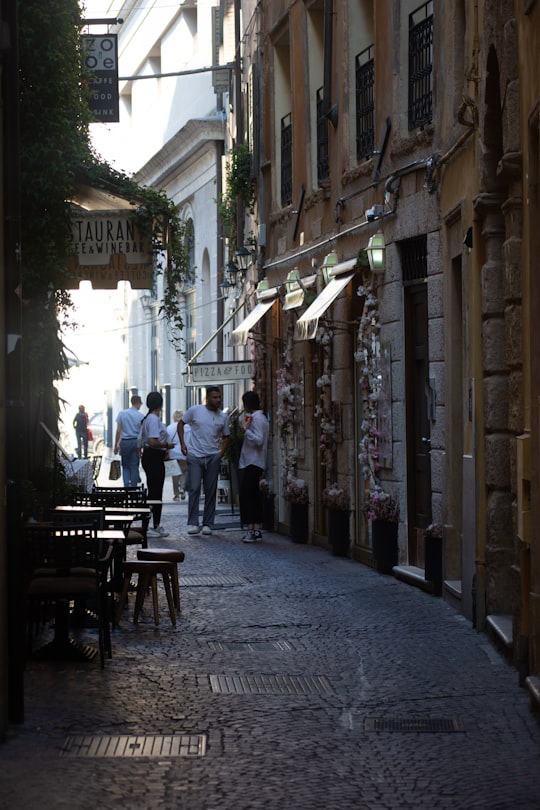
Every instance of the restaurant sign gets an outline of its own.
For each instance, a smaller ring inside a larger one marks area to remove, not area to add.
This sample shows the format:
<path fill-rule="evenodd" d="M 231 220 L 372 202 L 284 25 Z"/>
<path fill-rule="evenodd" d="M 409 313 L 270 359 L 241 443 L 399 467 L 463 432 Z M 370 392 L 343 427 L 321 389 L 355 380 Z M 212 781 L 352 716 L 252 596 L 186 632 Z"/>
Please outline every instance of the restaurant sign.
<path fill-rule="evenodd" d="M 81 39 L 83 58 L 83 64 L 89 76 L 89 96 L 88 103 L 93 116 L 91 121 L 114 123 L 119 122 L 118 58 L 117 53 L 117 37 L 114 33 L 105 35 L 83 35 Z"/>
<path fill-rule="evenodd" d="M 81 280 L 90 280 L 94 289 L 116 289 L 118 282 L 124 280 L 130 282 L 133 289 L 151 289 L 153 285 L 153 257 L 149 239 L 141 236 L 127 211 L 98 211 L 73 214 L 71 224 L 71 254 L 70 268 L 72 275 L 71 289 L 77 289 Z"/>
<path fill-rule="evenodd" d="M 254 377 L 255 370 L 254 363 L 250 361 L 235 361 L 233 362 L 188 363 L 187 370 L 188 370 L 186 385 L 203 387 L 211 385 L 232 383 Z"/>

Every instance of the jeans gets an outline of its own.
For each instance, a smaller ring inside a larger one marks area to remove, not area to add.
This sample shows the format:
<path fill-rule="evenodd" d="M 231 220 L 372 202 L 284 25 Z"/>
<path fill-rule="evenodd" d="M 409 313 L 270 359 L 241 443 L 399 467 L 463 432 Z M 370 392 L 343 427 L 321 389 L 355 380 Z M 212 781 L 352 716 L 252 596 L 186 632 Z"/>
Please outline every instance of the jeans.
<path fill-rule="evenodd" d="M 84 432 L 76 432 L 77 444 L 77 454 L 79 459 L 83 458 L 82 451 L 84 448 L 84 458 L 88 458 L 88 433 L 85 428 Z"/>
<path fill-rule="evenodd" d="M 139 464 L 139 458 L 137 446 L 137 438 L 132 439 L 122 439 L 120 443 L 120 452 L 122 468 L 124 486 L 135 486 L 140 483 Z"/>
<path fill-rule="evenodd" d="M 213 527 L 216 507 L 216 493 L 222 454 L 218 452 L 210 456 L 196 457 L 188 453 L 187 457 L 188 475 L 188 525 L 199 526 L 199 504 L 201 488 L 201 483 L 204 487 L 205 499 L 203 517 L 203 525 Z"/>

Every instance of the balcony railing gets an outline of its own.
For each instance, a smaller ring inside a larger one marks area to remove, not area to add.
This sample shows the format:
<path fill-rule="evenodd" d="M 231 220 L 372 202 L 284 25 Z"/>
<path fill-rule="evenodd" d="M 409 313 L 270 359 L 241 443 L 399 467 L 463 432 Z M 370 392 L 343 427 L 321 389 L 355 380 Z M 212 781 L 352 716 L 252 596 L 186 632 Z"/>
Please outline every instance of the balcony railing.
<path fill-rule="evenodd" d="M 355 60 L 356 90 L 356 154 L 359 161 L 372 155 L 374 150 L 374 63 L 373 44 L 357 55 Z"/>
<path fill-rule="evenodd" d="M 329 149 L 328 126 L 328 120 L 325 114 L 323 96 L 323 88 L 320 88 L 317 92 L 316 109 L 317 113 L 317 176 L 319 184 L 329 178 Z"/>
<path fill-rule="evenodd" d="M 409 15 L 409 89 L 408 112 L 409 129 L 421 128 L 432 121 L 432 77 L 433 55 L 433 0 L 429 0 Z"/>
<path fill-rule="evenodd" d="M 281 119 L 281 203 L 283 207 L 292 204 L 292 117 L 290 113 Z"/>

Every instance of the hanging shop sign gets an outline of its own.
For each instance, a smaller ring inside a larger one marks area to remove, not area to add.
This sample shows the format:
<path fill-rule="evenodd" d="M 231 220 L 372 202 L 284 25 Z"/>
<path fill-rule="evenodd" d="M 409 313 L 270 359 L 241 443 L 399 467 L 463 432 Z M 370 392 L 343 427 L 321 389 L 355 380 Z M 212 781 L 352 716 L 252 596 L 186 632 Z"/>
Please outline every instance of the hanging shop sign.
<path fill-rule="evenodd" d="M 113 34 L 105 35 L 82 35 L 81 40 L 84 69 L 90 77 L 90 90 L 89 105 L 93 115 L 93 122 L 107 122 L 112 123 L 119 122 L 119 100 L 118 77 L 117 36 Z"/>
<path fill-rule="evenodd" d="M 254 363 L 249 361 L 233 361 L 235 362 L 188 363 L 187 370 L 187 378 L 186 385 L 204 387 L 210 385 L 232 383 L 254 377 L 255 370 Z"/>
<path fill-rule="evenodd" d="M 151 289 L 153 285 L 153 257 L 149 239 L 140 234 L 125 210 L 76 213 L 72 216 L 71 229 L 71 254 L 70 269 L 72 276 L 71 289 L 77 289 L 81 280 L 90 280 L 94 289 L 116 289 L 118 282 L 124 280 L 130 282 L 133 289 Z"/>

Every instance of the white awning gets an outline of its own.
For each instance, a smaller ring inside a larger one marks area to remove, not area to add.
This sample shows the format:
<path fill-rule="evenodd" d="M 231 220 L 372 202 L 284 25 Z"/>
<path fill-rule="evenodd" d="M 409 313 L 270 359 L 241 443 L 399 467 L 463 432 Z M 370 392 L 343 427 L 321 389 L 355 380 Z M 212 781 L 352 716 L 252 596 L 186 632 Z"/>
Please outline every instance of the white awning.
<path fill-rule="evenodd" d="M 295 340 L 308 340 L 314 338 L 317 331 L 319 319 L 334 301 L 354 276 L 354 272 L 353 274 L 340 275 L 329 282 L 322 292 L 309 307 L 306 311 L 297 321 L 295 325 Z"/>
<path fill-rule="evenodd" d="M 267 301 L 260 301 L 241 323 L 233 331 L 231 335 L 230 346 L 246 345 L 249 332 L 259 321 L 272 306 L 276 299 L 275 297 Z"/>

